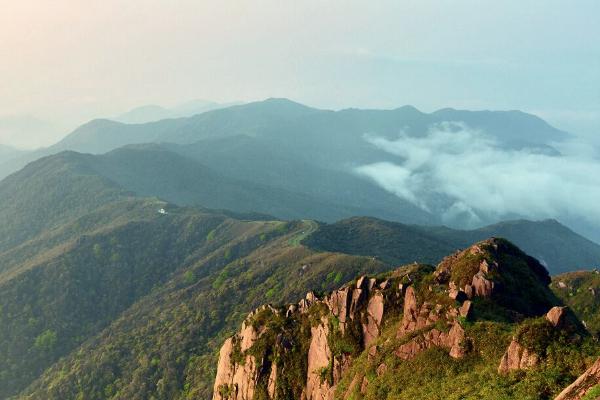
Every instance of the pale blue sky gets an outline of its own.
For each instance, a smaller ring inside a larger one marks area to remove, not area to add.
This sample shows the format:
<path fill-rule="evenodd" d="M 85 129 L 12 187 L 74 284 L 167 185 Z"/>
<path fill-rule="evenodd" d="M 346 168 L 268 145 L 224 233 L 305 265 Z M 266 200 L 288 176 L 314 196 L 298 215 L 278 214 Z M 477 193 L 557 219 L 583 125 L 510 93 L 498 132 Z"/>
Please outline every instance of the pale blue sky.
<path fill-rule="evenodd" d="M 97 116 L 112 116 L 139 105 L 154 103 L 169 106 L 195 98 L 248 101 L 270 97 L 288 97 L 307 104 L 325 108 L 366 107 L 388 108 L 411 104 L 427 112 L 444 107 L 479 109 L 520 109 L 536 113 L 562 129 L 589 134 L 600 131 L 600 1 L 522 1 L 299 1 L 263 0 L 259 1 L 57 0 L 49 3 L 31 0 L 0 0 L 0 116 L 35 115 L 66 128 Z M 32 146 L 55 138 L 30 138 Z"/>

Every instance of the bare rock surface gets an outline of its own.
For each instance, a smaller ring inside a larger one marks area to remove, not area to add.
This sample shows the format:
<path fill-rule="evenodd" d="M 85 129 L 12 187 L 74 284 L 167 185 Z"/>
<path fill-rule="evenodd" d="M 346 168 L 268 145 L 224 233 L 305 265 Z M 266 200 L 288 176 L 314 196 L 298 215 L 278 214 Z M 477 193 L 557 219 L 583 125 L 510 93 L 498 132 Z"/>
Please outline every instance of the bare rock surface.
<path fill-rule="evenodd" d="M 514 370 L 524 370 L 537 366 L 540 360 L 539 357 L 536 353 L 530 351 L 514 340 L 512 340 L 501 360 L 498 370 L 499 374 L 505 374 Z"/>
<path fill-rule="evenodd" d="M 579 400 L 585 397 L 591 389 L 600 384 L 600 358 L 594 364 L 570 385 L 561 392 L 554 400 Z"/>

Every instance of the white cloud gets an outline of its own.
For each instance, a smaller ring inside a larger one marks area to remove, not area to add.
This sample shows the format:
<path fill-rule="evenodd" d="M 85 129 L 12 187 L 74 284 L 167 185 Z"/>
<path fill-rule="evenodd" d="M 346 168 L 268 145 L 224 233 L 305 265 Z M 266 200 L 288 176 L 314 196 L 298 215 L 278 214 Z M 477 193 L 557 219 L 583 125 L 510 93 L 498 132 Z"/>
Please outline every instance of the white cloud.
<path fill-rule="evenodd" d="M 376 147 L 399 157 L 396 163 L 383 162 L 360 166 L 355 172 L 372 179 L 382 187 L 424 209 L 440 213 L 448 224 L 460 220 L 461 225 L 473 225 L 486 221 L 518 216 L 537 219 L 567 217 L 587 220 L 600 225 L 600 163 L 593 152 L 555 156 L 540 154 L 527 150 L 510 150 L 502 147 L 492 138 L 481 132 L 470 129 L 462 123 L 447 122 L 431 127 L 425 136 L 419 137 L 410 137 L 403 135 L 394 140 L 366 134 L 365 139 Z"/>

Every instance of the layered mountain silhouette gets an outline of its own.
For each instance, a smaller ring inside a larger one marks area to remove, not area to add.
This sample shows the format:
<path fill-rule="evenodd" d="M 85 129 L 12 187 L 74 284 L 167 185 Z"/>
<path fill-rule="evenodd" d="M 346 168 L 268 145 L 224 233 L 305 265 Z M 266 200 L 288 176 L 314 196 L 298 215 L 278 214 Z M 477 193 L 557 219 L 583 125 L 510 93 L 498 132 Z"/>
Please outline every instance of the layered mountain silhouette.
<path fill-rule="evenodd" d="M 351 214 L 324 210 L 318 218 L 328 222 L 353 215 L 365 215 L 407 223 L 434 224 L 447 223 L 441 216 L 449 200 L 441 197 L 433 202 L 438 205 L 428 211 L 385 190 L 369 179 L 356 174 L 355 167 L 371 163 L 394 162 L 394 156 L 374 146 L 365 140 L 365 134 L 373 134 L 390 139 L 396 138 L 400 133 L 413 137 L 422 137 L 435 124 L 457 121 L 474 130 L 484 132 L 506 149 L 527 149 L 527 151 L 557 154 L 551 143 L 568 138 L 568 134 L 554 128 L 535 116 L 517 111 L 465 111 L 445 109 L 430 113 L 423 113 L 409 106 L 391 110 L 368 110 L 350 109 L 338 111 L 319 110 L 285 99 L 269 99 L 264 101 L 234 106 L 202 113 L 194 116 L 137 124 L 129 124 L 108 120 L 94 120 L 78 128 L 58 143 L 48 148 L 26 154 L 17 158 L 0 162 L 0 177 L 22 168 L 30 161 L 66 150 L 97 154 L 105 153 L 126 145 L 158 143 L 177 153 L 196 160 L 221 175 L 240 181 L 262 184 L 312 198 L 321 203 L 333 203 L 353 210 Z M 458 218 L 450 222 L 459 228 L 468 227 Z M 303 215 L 304 219 L 316 217 L 313 213 Z M 498 222 L 490 219 L 481 224 Z"/>
<path fill-rule="evenodd" d="M 10 162 L 10 161 L 23 155 L 24 152 L 13 147 L 0 144 L 0 164 Z"/>
<path fill-rule="evenodd" d="M 356 215 L 376 214 L 379 210 L 360 207 L 360 203 L 344 202 L 341 197 L 327 196 L 317 192 L 309 194 L 294 191 L 297 187 L 290 185 L 286 188 L 232 178 L 216 172 L 193 158 L 181 155 L 161 145 L 139 145 L 118 149 L 103 155 L 95 155 L 65 152 L 38 160 L 16 174 L 11 175 L 0 184 L 0 197 L 6 206 L 0 210 L 6 223 L 0 228 L 3 232 L 0 248 L 22 242 L 39 233 L 65 221 L 67 217 L 77 217 L 85 215 L 103 204 L 132 196 L 155 197 L 180 206 L 192 206 L 228 210 L 240 213 L 256 213 L 271 215 L 273 219 L 309 219 L 322 220 L 341 219 Z M 307 239 L 307 244 L 317 249 L 369 256 L 382 256 L 386 262 L 399 264 L 417 260 L 435 263 L 448 252 L 490 236 L 507 237 L 540 259 L 554 273 L 564 272 L 582 266 L 592 266 L 600 260 L 600 246 L 578 235 L 555 221 L 532 222 L 524 220 L 501 223 L 470 231 L 455 230 L 443 227 L 409 225 L 370 218 L 351 218 L 329 225 L 321 225 L 319 231 Z M 351 190 L 345 196 L 368 200 L 368 191 Z M 384 194 L 373 186 L 371 194 Z M 392 215 L 395 220 L 405 217 L 398 213 Z"/>
<path fill-rule="evenodd" d="M 240 103 L 220 103 L 204 100 L 194 100 L 181 104 L 171 108 L 167 108 L 157 105 L 148 105 L 137 107 L 115 117 L 114 120 L 120 122 L 130 124 L 141 124 L 166 119 L 182 118 L 191 116 L 216 109 L 228 107 Z"/>

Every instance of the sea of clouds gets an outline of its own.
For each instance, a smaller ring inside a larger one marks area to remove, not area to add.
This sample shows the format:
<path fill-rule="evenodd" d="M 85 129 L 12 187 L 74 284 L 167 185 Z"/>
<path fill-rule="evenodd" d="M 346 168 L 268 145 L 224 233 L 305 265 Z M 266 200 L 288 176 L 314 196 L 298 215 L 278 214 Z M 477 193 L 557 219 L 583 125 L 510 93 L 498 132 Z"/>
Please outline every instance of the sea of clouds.
<path fill-rule="evenodd" d="M 375 135 L 365 135 L 365 140 L 382 150 L 398 157 L 396 162 L 380 162 L 359 166 L 354 171 L 369 178 L 385 189 L 425 210 L 441 215 L 444 222 L 453 225 L 461 218 L 463 226 L 476 226 L 492 221 L 518 216 L 531 219 L 560 218 L 567 220 L 585 221 L 600 228 L 600 160 L 597 148 L 576 138 L 552 145 L 560 151 L 560 155 L 554 155 L 528 148 L 516 149 L 507 147 L 483 132 L 472 129 L 460 122 L 445 122 L 431 126 L 425 135 L 417 137 L 400 134 L 395 140 Z"/>

